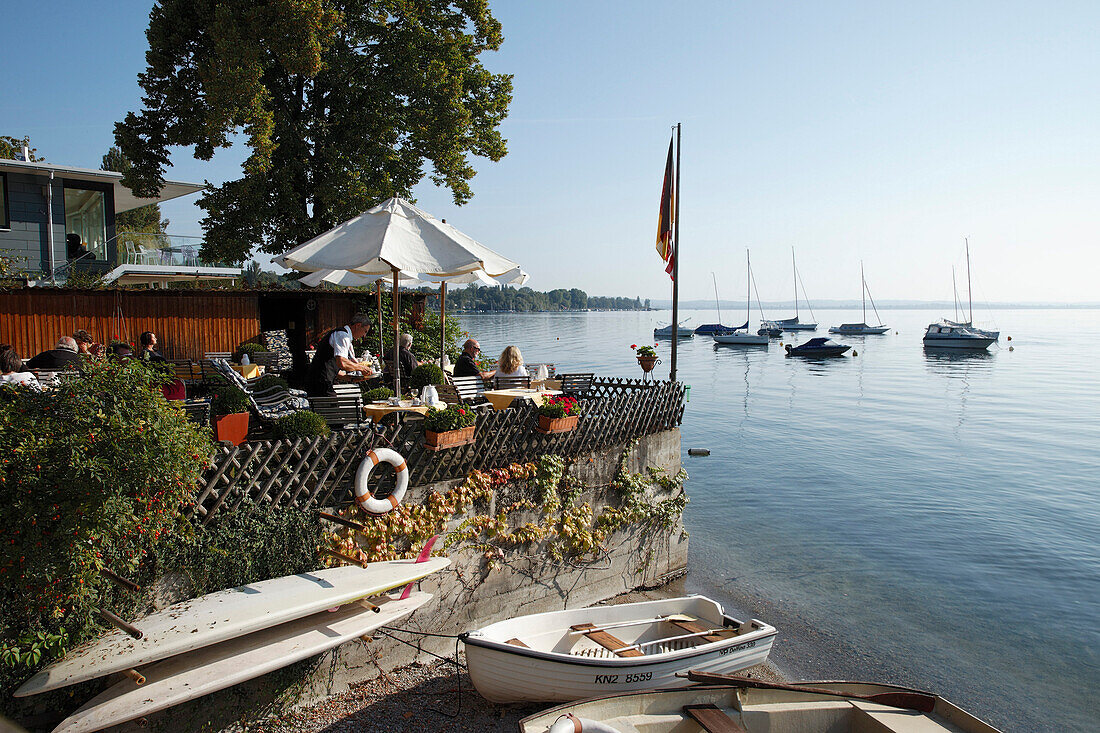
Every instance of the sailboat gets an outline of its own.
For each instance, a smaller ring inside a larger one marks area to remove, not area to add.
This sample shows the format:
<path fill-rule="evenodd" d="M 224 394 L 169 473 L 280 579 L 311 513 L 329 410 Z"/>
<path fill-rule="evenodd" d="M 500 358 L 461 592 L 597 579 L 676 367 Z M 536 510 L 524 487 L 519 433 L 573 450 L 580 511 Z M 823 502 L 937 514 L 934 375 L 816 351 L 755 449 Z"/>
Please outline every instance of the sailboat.
<path fill-rule="evenodd" d="M 873 309 L 877 318 L 880 322 L 878 326 L 869 326 L 866 322 L 866 303 L 869 296 L 869 288 L 867 287 L 864 275 L 863 264 L 861 260 L 861 274 L 863 305 L 863 321 L 857 324 L 848 323 L 828 329 L 830 333 L 853 335 L 877 335 L 882 334 L 889 330 L 889 327 L 882 323 L 872 296 L 871 300 Z"/>
<path fill-rule="evenodd" d="M 968 238 L 964 238 L 966 249 L 968 280 L 968 295 L 970 314 L 970 320 L 966 322 L 960 322 L 944 319 L 944 324 L 952 326 L 966 328 L 981 336 L 998 340 L 1001 332 L 979 329 L 973 326 L 972 290 L 971 289 L 970 262 L 968 242 Z M 955 288 L 956 313 L 955 317 L 958 318 L 958 312 L 959 302 L 957 288 Z M 953 269 L 953 288 L 955 285 L 955 274 Z"/>
<path fill-rule="evenodd" d="M 967 322 L 954 322 L 946 319 L 929 325 L 923 338 L 925 348 L 985 350 L 999 338 L 999 331 L 987 331 L 973 327 L 973 312 L 968 239 L 966 245 L 968 280 L 969 319 Z"/>
<path fill-rule="evenodd" d="M 733 345 L 768 345 L 769 337 L 766 332 L 762 334 L 749 332 L 748 328 L 750 319 L 751 295 L 751 263 L 749 259 L 749 251 L 746 249 L 747 275 L 746 304 L 746 321 L 744 325 L 732 330 L 711 334 L 716 344 Z"/>
<path fill-rule="evenodd" d="M 721 322 L 721 313 L 715 274 L 712 271 L 712 278 L 714 285 L 718 323 L 710 324 L 703 324 L 697 327 L 694 331 L 695 334 L 712 334 L 717 332 L 721 332 L 733 330 L 733 327 L 723 325 Z"/>
<path fill-rule="evenodd" d="M 810 322 L 804 323 L 800 321 L 798 313 L 798 287 L 800 283 L 800 279 L 795 261 L 795 254 L 792 246 L 792 266 L 794 273 L 794 292 L 795 314 L 794 318 L 770 321 L 764 324 L 766 327 L 779 328 L 785 331 L 815 331 L 817 327 L 817 322 Z M 812 309 L 810 309 L 811 317 L 813 317 Z M 807 307 L 809 308 L 808 297 L 807 299 Z"/>

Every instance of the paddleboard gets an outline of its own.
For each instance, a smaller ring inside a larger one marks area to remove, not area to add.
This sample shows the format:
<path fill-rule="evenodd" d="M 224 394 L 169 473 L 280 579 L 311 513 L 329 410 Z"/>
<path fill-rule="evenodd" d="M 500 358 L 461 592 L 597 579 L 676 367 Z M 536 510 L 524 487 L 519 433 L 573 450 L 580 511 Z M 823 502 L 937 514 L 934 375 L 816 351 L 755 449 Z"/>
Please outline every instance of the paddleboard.
<path fill-rule="evenodd" d="M 385 597 L 375 603 L 382 610 L 376 613 L 354 601 L 332 612 L 324 611 L 280 625 L 166 659 L 141 671 L 147 681 L 141 687 L 128 677 L 104 691 L 79 709 L 55 728 L 53 733 L 82 733 L 97 730 L 145 716 L 248 680 L 329 650 L 406 616 L 432 598 L 432 594 L 416 591 L 405 598 Z"/>
<path fill-rule="evenodd" d="M 62 659 L 34 675 L 15 692 L 15 696 L 28 696 L 71 685 L 160 660 L 275 626 L 359 599 L 387 592 L 447 567 L 451 561 L 446 558 L 430 558 L 422 562 L 403 560 L 370 563 L 366 567 L 344 566 L 263 581 L 217 592 L 179 603 L 134 622 L 144 637 L 136 640 L 124 632 L 116 630 L 76 648 Z"/>

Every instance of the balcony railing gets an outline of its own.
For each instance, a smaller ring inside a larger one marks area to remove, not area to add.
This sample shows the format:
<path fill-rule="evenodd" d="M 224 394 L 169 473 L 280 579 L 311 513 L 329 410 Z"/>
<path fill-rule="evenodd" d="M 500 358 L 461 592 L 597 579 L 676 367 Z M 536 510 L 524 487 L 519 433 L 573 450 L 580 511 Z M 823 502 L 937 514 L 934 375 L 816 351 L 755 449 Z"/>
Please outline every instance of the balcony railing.
<path fill-rule="evenodd" d="M 172 267 L 219 267 L 224 268 L 241 267 L 240 263 L 205 260 L 201 256 L 202 238 L 198 237 L 150 233 L 123 232 L 116 235 L 117 255 L 116 265 L 150 265 Z"/>

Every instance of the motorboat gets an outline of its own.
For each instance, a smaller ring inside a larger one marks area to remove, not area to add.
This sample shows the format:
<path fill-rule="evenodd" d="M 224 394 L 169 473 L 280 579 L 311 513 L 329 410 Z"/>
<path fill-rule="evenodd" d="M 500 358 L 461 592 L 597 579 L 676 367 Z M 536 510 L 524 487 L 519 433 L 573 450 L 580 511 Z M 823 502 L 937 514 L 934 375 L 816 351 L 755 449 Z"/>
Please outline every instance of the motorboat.
<path fill-rule="evenodd" d="M 783 332 L 782 328 L 773 325 L 769 325 L 769 322 L 763 321 L 757 332 L 760 335 L 766 335 L 770 338 L 779 338 L 782 336 Z"/>
<path fill-rule="evenodd" d="M 655 338 L 673 338 L 672 324 L 655 328 L 653 334 Z M 693 338 L 694 334 L 693 330 L 682 323 L 677 326 L 676 338 Z"/>
<path fill-rule="evenodd" d="M 816 337 L 800 345 L 794 346 L 788 343 L 785 347 L 788 356 L 797 356 L 815 358 L 843 356 L 852 346 L 841 344 L 825 337 Z"/>
<path fill-rule="evenodd" d="M 812 331 L 816 330 L 818 324 L 815 322 L 801 322 L 799 316 L 798 287 L 801 282 L 795 261 L 795 254 L 792 246 L 792 265 L 794 276 L 794 296 L 795 314 L 793 318 L 767 321 L 763 324 L 769 328 L 777 328 L 783 331 Z M 807 298 L 807 307 L 809 308 L 808 296 Z M 810 309 L 811 317 L 813 317 L 812 309 Z M 803 287 L 803 294 L 805 295 L 804 285 Z"/>
<path fill-rule="evenodd" d="M 857 682 L 800 682 L 796 684 L 771 683 L 753 679 L 691 672 L 689 680 L 706 685 L 694 688 L 607 695 L 571 704 L 557 706 L 520 720 L 520 733 L 674 733 L 698 731 L 732 733 L 923 733 L 1000 733 L 997 729 L 938 695 L 894 685 Z"/>
<path fill-rule="evenodd" d="M 866 322 L 866 308 L 867 300 L 870 294 L 865 280 L 862 260 L 861 264 L 862 304 L 863 319 L 859 324 L 851 323 L 843 324 L 829 328 L 830 333 L 849 335 L 880 335 L 889 330 L 889 326 L 882 324 L 872 297 L 871 301 L 874 312 L 879 321 L 879 326 L 869 326 Z"/>
<path fill-rule="evenodd" d="M 985 350 L 998 339 L 970 328 L 959 325 L 949 321 L 944 321 L 929 325 L 923 339 L 924 348 Z"/>
<path fill-rule="evenodd" d="M 999 339 L 1000 332 L 988 330 L 980 329 L 972 325 L 972 322 L 956 322 L 944 319 L 943 323 L 947 325 L 965 328 L 983 337 L 991 338 L 995 341 Z"/>
<path fill-rule="evenodd" d="M 740 621 L 724 614 L 721 604 L 703 596 L 694 596 L 535 614 L 513 618 L 461 634 L 471 679 L 481 696 L 498 703 L 525 701 L 573 701 L 607 693 L 683 687 L 690 683 L 682 675 L 692 669 L 731 673 L 762 663 L 768 657 L 777 629 L 759 620 Z"/>
<path fill-rule="evenodd" d="M 751 263 L 749 259 L 749 251 L 746 249 L 747 268 L 746 313 L 746 321 L 744 325 L 727 331 L 711 334 L 714 342 L 721 345 L 762 345 L 767 346 L 769 342 L 769 334 L 752 333 L 748 330 L 751 311 Z"/>

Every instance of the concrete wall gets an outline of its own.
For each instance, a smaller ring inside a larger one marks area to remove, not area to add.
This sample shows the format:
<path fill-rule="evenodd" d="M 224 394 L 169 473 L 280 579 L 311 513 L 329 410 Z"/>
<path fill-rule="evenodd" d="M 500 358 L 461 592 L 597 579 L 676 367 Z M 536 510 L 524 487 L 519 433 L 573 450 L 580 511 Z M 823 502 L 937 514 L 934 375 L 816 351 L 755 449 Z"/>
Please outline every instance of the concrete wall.
<path fill-rule="evenodd" d="M 453 566 L 422 581 L 421 588 L 435 596 L 428 604 L 396 625 L 403 628 L 453 635 L 513 616 L 591 605 L 633 589 L 659 585 L 686 572 L 688 541 L 680 524 L 659 532 L 630 528 L 611 537 L 608 557 L 587 565 L 553 561 L 536 545 L 524 556 L 508 555 L 502 567 L 487 572 L 479 552 L 451 552 Z M 238 729 L 247 723 L 298 705 L 307 704 L 347 690 L 349 686 L 415 661 L 433 661 L 432 657 L 378 635 L 372 643 L 352 642 L 330 653 L 149 718 L 145 731 L 168 731 Z M 606 486 L 615 473 L 624 446 L 618 446 L 575 460 L 568 473 L 594 488 L 581 495 L 576 502 L 591 501 L 597 514 L 602 506 L 618 503 Z M 654 465 L 674 474 L 680 469 L 680 432 L 675 430 L 641 438 L 633 451 L 627 469 L 633 473 Z M 427 650 L 446 657 L 455 653 L 455 639 L 405 636 Z M 405 501 L 419 501 L 428 491 L 449 488 L 455 481 L 411 489 Z M 510 502 L 508 495 L 498 497 L 498 501 Z M 515 517 L 513 523 L 526 521 L 525 517 Z"/>

